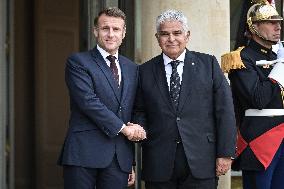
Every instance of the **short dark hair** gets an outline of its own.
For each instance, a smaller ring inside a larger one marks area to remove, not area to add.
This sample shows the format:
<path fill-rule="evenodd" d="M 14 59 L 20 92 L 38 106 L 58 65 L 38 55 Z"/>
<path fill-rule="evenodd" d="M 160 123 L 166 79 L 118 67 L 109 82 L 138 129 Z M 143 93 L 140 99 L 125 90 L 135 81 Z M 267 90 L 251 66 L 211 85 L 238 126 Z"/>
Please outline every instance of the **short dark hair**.
<path fill-rule="evenodd" d="M 126 27 L 126 16 L 124 12 L 118 8 L 116 7 L 109 7 L 107 8 L 103 9 L 105 10 L 100 11 L 98 15 L 94 20 L 94 26 L 97 27 L 98 25 L 98 21 L 100 16 L 104 14 L 111 17 L 115 17 L 123 19 L 125 23 L 125 26 L 123 27 Z"/>

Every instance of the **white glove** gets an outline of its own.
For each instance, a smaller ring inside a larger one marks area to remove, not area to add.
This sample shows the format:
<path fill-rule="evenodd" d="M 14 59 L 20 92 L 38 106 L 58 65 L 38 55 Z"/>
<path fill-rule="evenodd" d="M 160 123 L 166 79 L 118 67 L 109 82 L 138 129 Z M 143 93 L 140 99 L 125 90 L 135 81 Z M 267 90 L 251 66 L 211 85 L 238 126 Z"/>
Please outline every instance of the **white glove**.
<path fill-rule="evenodd" d="M 284 59 L 284 49 L 283 45 L 281 41 L 277 41 L 279 42 L 277 43 L 279 47 L 278 51 L 277 52 L 277 59 Z"/>

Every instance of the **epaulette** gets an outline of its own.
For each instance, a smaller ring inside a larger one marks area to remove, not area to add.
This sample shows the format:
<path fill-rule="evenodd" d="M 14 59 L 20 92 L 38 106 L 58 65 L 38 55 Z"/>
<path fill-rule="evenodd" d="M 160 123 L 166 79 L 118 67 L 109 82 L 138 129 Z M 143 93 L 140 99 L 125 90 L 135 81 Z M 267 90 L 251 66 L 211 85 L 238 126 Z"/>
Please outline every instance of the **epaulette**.
<path fill-rule="evenodd" d="M 238 69 L 245 68 L 245 66 L 241 59 L 240 55 L 240 51 L 245 47 L 239 47 L 237 50 L 227 53 L 221 56 L 221 68 L 223 72 L 228 73 L 229 73 L 231 69 Z"/>

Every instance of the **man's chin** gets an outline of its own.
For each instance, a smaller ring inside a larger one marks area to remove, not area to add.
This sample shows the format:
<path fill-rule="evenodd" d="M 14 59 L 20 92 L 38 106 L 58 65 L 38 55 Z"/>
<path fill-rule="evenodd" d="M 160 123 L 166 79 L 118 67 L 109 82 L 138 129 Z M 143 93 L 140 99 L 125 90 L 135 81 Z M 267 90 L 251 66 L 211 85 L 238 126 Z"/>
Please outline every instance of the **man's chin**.
<path fill-rule="evenodd" d="M 272 40 L 272 41 L 277 43 L 280 39 L 280 36 L 275 37 L 277 36 L 275 36 Z"/>
<path fill-rule="evenodd" d="M 266 41 L 265 39 L 266 43 L 271 43 L 273 45 L 277 44 L 279 40 L 279 38 L 275 38 L 271 39 L 266 39 Z"/>
<path fill-rule="evenodd" d="M 278 43 L 279 39 L 277 40 L 271 40 L 272 44 L 274 45 Z"/>
<path fill-rule="evenodd" d="M 117 51 L 117 48 L 113 46 L 106 46 L 106 50 L 109 52 L 112 52 Z"/>

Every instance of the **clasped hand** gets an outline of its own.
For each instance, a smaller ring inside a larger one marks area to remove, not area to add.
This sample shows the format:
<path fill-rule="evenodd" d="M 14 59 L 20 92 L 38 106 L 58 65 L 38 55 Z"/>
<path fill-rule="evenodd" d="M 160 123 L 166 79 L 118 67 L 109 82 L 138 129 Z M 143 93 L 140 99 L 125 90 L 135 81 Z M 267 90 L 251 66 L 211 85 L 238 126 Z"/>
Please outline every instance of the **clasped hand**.
<path fill-rule="evenodd" d="M 229 157 L 226 157 L 222 158 L 217 158 L 216 161 L 216 175 L 218 176 L 225 175 L 231 167 L 232 161 L 233 160 Z"/>
<path fill-rule="evenodd" d="M 134 141 L 138 141 L 142 140 L 146 138 L 146 133 L 143 127 L 140 126 L 140 125 L 128 122 L 126 126 L 123 128 L 121 132 L 128 138 L 128 140 Z"/>

